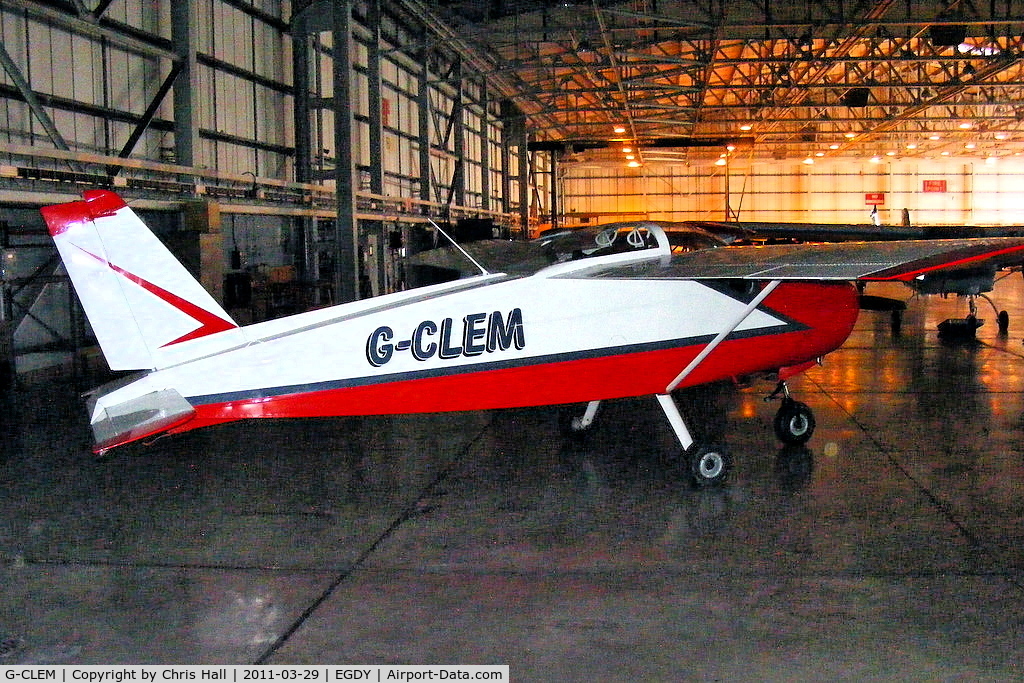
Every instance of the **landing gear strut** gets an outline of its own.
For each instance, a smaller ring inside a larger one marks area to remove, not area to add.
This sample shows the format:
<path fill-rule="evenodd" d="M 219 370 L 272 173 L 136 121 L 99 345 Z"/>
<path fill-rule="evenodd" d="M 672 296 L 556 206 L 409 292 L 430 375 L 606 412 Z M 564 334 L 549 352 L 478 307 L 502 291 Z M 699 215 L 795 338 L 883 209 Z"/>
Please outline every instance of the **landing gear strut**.
<path fill-rule="evenodd" d="M 728 452 L 720 445 L 695 442 L 691 435 L 675 402 L 670 394 L 655 395 L 681 447 L 686 470 L 696 487 L 717 486 L 725 483 L 732 466 L 732 459 Z M 585 435 L 592 427 L 601 401 L 592 401 L 587 404 L 585 411 L 581 416 L 566 416 L 562 422 L 563 431 L 569 436 L 578 437 Z"/>

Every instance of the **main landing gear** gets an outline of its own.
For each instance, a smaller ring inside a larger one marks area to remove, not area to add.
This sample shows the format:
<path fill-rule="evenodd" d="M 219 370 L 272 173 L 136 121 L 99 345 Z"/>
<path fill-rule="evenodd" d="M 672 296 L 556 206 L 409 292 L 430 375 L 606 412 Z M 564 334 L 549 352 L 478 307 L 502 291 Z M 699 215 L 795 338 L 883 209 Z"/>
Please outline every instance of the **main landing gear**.
<path fill-rule="evenodd" d="M 720 485 L 725 482 L 732 467 L 732 457 L 725 448 L 718 444 L 696 441 L 692 436 L 671 394 L 656 394 L 656 398 L 682 448 L 686 471 L 695 485 L 700 488 Z M 801 445 L 809 440 L 815 429 L 815 420 L 811 409 L 805 404 L 791 398 L 785 382 L 779 382 L 775 390 L 766 400 L 782 397 L 782 403 L 773 421 L 774 431 L 779 440 L 788 445 Z M 592 429 L 601 401 L 593 401 L 587 404 L 583 415 L 571 417 L 563 425 L 570 435 L 580 435 Z"/>
<path fill-rule="evenodd" d="M 694 484 L 699 487 L 714 486 L 724 483 L 732 466 L 732 459 L 728 452 L 719 445 L 697 442 L 693 439 L 675 402 L 670 394 L 659 394 L 655 396 L 665 415 L 683 451 L 685 467 Z M 592 428 L 601 401 L 593 401 L 587 404 L 583 415 L 570 417 L 563 423 L 563 427 L 568 434 L 574 436 L 583 435 Z"/>

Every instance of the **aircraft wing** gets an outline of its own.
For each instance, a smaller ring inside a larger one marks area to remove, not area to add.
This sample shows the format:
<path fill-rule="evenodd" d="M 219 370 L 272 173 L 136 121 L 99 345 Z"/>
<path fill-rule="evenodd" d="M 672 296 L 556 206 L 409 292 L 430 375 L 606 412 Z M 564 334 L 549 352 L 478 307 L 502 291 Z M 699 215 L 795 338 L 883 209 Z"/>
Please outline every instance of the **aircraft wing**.
<path fill-rule="evenodd" d="M 771 238 L 830 242 L 841 241 L 884 241 L 922 239 L 930 237 L 926 228 L 917 226 L 858 224 L 800 223 L 757 221 L 733 222 L 704 221 L 689 221 L 688 223 L 717 234 L 724 230 L 741 230 L 749 237 Z M 950 233 L 948 237 L 982 236 Z"/>
<path fill-rule="evenodd" d="M 687 221 L 687 224 L 696 226 L 717 234 L 734 234 L 738 231 L 750 237 L 789 239 L 804 241 L 840 242 L 845 241 L 885 241 L 957 238 L 1012 237 L 1024 236 L 1024 226 L 979 226 L 957 225 L 926 226 L 825 223 L 800 223 L 757 221 L 733 222 L 705 221 Z"/>
<path fill-rule="evenodd" d="M 1024 263 L 1024 237 L 966 239 L 778 245 L 726 247 L 676 254 L 667 265 L 649 261 L 644 264 L 599 267 L 587 272 L 588 277 L 645 277 L 657 279 L 714 279 L 862 281 L 909 281 L 932 272 L 1001 268 Z"/>

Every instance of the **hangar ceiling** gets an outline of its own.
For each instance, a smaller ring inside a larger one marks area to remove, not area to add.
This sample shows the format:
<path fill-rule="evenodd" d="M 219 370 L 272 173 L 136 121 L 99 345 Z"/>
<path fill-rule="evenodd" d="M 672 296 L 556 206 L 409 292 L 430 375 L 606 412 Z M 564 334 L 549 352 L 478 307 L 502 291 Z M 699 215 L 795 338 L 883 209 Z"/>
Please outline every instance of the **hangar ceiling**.
<path fill-rule="evenodd" d="M 622 146 L 639 146 L 642 161 L 717 158 L 730 139 L 756 157 L 810 160 L 826 157 L 1002 157 L 1024 151 L 1024 45 L 1024 3 L 1019 0 L 880 0 L 870 1 L 778 0 L 634 0 L 630 1 L 440 0 L 430 8 L 489 60 L 492 75 L 514 85 L 516 101 L 537 141 L 564 144 L 571 157 L 614 158 Z"/>

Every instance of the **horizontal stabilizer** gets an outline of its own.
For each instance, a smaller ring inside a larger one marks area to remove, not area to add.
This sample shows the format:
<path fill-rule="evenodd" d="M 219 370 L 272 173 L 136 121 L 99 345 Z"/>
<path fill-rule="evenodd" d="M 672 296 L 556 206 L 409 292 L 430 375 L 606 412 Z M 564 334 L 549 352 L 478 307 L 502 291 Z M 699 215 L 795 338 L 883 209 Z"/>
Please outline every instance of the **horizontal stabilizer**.
<path fill-rule="evenodd" d="M 111 406 L 101 406 L 96 396 L 91 397 L 88 404 L 95 441 L 94 452 L 103 453 L 110 448 L 164 432 L 189 420 L 194 416 L 195 410 L 178 392 L 172 389 L 157 391 Z"/>

